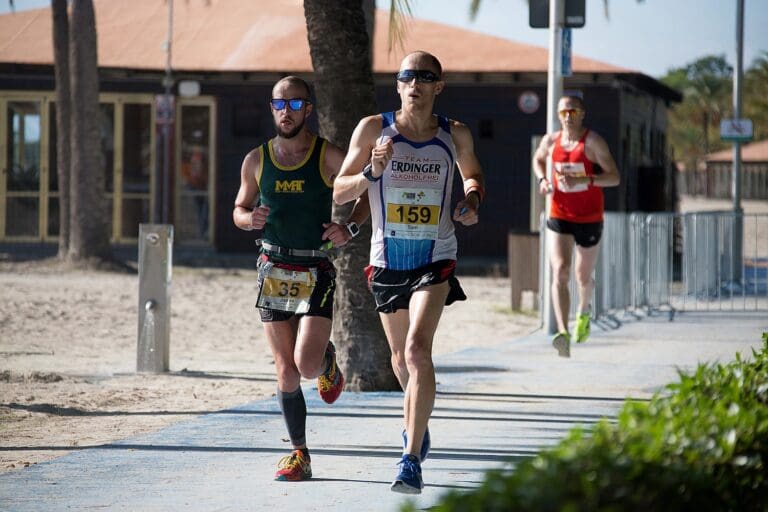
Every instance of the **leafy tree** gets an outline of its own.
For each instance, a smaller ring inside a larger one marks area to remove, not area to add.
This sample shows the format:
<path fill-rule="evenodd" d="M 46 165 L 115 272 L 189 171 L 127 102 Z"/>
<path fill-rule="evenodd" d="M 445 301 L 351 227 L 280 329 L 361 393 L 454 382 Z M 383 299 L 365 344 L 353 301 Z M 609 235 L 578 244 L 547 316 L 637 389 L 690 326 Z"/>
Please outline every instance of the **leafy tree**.
<path fill-rule="evenodd" d="M 764 51 L 755 59 L 750 67 L 745 74 L 744 81 L 743 102 L 742 117 L 753 121 L 754 136 L 754 140 L 765 140 L 768 136 L 768 51 Z"/>
<path fill-rule="evenodd" d="M 724 55 L 703 57 L 683 67 L 670 70 L 661 80 L 667 85 L 682 92 L 684 97 L 683 102 L 671 111 L 670 118 L 669 140 L 677 155 L 693 168 L 697 160 L 711 151 L 726 147 L 719 139 L 719 120 L 730 112 L 732 84 L 732 68 L 727 64 Z"/>

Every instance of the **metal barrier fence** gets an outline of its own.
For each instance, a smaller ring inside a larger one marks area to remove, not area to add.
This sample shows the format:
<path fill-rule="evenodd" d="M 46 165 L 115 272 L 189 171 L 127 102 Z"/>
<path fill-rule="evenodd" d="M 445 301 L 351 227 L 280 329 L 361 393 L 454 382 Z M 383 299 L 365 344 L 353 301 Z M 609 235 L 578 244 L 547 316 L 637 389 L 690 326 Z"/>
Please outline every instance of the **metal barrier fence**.
<path fill-rule="evenodd" d="M 595 273 L 595 289 L 592 301 L 593 317 L 608 319 L 618 311 L 644 310 L 647 314 L 668 313 L 672 319 L 676 311 L 768 311 L 768 214 L 737 214 L 730 212 L 698 212 L 683 214 L 659 213 L 606 214 L 600 252 Z M 577 288 L 572 271 L 571 284 L 571 318 L 575 318 L 578 301 Z M 540 266 L 547 264 L 546 251 L 541 250 Z"/>

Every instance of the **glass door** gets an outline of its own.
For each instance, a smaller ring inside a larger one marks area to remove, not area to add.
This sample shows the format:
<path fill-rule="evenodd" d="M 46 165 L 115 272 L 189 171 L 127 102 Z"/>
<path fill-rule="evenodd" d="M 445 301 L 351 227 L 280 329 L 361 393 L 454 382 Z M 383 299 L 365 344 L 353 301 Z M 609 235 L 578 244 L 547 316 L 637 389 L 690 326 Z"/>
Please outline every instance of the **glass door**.
<path fill-rule="evenodd" d="M 180 242 L 210 243 L 212 239 L 211 223 L 213 170 L 212 165 L 215 160 L 212 155 L 213 143 L 213 104 L 211 100 L 202 99 L 192 100 L 181 99 L 179 106 L 177 137 L 179 144 L 176 184 L 175 215 L 174 221 L 175 235 Z"/>
<path fill-rule="evenodd" d="M 120 196 L 119 209 L 115 211 L 117 241 L 137 240 L 140 223 L 149 223 L 151 219 L 151 195 L 153 151 L 152 130 L 153 124 L 151 103 L 126 103 L 122 105 L 122 118 L 120 125 L 119 164 L 116 175 L 116 181 L 119 181 Z"/>
<path fill-rule="evenodd" d="M 2 159 L 2 180 L 0 197 L 4 199 L 0 235 L 4 238 L 39 239 L 41 231 L 41 177 L 46 170 L 41 157 L 44 139 L 43 135 L 42 100 L 8 100 L 5 104 L 5 150 Z"/>

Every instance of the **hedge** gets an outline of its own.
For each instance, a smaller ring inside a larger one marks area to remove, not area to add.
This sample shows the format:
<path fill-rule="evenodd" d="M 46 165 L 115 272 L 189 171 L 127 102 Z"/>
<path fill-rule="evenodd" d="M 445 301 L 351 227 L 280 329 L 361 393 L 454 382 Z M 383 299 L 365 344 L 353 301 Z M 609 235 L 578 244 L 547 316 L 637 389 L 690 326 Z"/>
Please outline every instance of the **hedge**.
<path fill-rule="evenodd" d="M 752 358 L 745 360 L 738 353 L 734 362 L 699 365 L 693 373 L 679 372 L 679 382 L 668 385 L 648 402 L 626 402 L 619 413 L 617 422 L 600 421 L 590 430 L 575 428 L 557 445 L 524 462 L 488 472 L 482 485 L 470 492 L 452 491 L 442 497 L 432 512 L 555 511 L 622 511 L 705 510 L 768 511 L 768 333 L 763 333 L 763 346 L 760 352 L 752 351 Z M 402 506 L 402 511 L 415 511 L 414 504 Z"/>

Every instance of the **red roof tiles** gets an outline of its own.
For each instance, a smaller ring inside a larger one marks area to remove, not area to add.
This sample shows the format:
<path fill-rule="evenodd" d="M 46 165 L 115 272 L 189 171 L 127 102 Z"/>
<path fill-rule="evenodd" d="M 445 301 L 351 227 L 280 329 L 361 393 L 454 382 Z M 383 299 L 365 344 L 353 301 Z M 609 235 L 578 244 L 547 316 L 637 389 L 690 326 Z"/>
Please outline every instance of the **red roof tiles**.
<path fill-rule="evenodd" d="M 174 68 L 192 71 L 273 71 L 312 72 L 302 2 L 297 0 L 188 0 L 174 2 L 172 64 Z M 547 49 L 418 19 L 408 20 L 405 42 L 406 52 L 394 50 L 390 56 L 387 50 L 388 11 L 377 11 L 373 64 L 375 73 L 396 71 L 403 54 L 417 49 L 433 52 L 441 61 L 448 72 L 494 72 L 547 71 Z M 167 29 L 167 3 L 163 0 L 95 0 L 99 65 L 103 67 L 161 70 L 165 68 L 166 57 L 163 47 Z M 0 15 L 0 62 L 51 65 L 52 61 L 52 22 L 49 8 Z M 636 72 L 574 55 L 573 68 L 575 72 Z"/>

